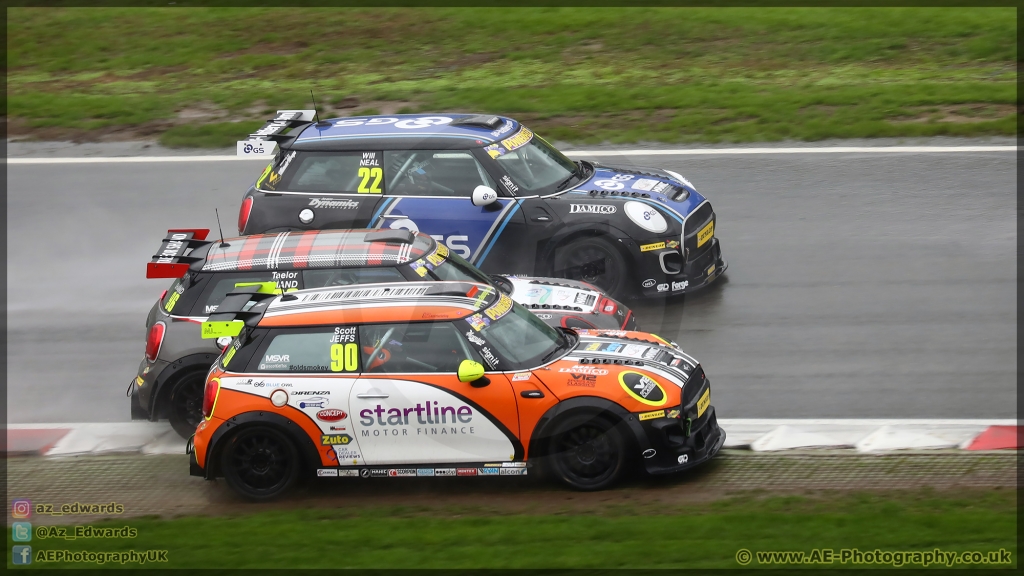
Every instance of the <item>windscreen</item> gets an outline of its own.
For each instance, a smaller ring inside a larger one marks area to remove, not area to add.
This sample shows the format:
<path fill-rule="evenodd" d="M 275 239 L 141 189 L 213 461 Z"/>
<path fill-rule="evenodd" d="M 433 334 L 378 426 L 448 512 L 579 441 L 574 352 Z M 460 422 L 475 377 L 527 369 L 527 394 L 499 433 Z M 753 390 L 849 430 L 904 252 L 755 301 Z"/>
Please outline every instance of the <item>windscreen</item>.
<path fill-rule="evenodd" d="M 485 151 L 510 175 L 519 187 L 531 191 L 535 191 L 558 185 L 573 176 L 577 169 L 573 162 L 541 138 L 535 135 L 528 129 L 524 127 L 516 135 L 486 147 Z"/>

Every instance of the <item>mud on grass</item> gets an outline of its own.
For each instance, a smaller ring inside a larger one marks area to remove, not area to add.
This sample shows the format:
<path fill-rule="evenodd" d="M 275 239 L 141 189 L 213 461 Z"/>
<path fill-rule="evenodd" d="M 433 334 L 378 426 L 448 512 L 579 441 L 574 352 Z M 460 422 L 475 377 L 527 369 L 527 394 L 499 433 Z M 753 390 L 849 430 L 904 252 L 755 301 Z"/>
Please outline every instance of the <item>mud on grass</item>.
<path fill-rule="evenodd" d="M 147 9 L 81 8 L 53 9 L 13 8 L 8 11 L 8 93 L 9 135 L 22 138 L 127 139 L 161 134 L 164 145 L 227 147 L 278 108 L 306 108 L 313 88 L 323 116 L 437 111 L 502 113 L 520 117 L 549 139 L 577 142 L 724 142 L 866 137 L 1011 135 L 1016 131 L 1016 33 L 1013 9 L 881 8 L 829 9 L 530 8 L 526 9 L 278 9 L 180 7 Z"/>

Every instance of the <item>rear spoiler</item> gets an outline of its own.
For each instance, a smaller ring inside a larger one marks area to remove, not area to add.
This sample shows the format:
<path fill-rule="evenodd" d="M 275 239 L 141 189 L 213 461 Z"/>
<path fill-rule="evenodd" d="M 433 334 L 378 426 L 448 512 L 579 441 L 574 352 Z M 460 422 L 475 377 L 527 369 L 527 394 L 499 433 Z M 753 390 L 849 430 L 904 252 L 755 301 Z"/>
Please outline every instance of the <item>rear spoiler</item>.
<path fill-rule="evenodd" d="M 212 243 L 205 240 L 209 233 L 210 229 L 170 229 L 162 242 L 158 252 L 147 265 L 147 278 L 181 278 L 187 273 L 191 264 L 202 259 L 185 255 L 186 251 Z"/>
<path fill-rule="evenodd" d="M 212 339 L 226 336 L 231 337 L 238 336 L 247 325 L 255 325 L 263 314 L 269 301 L 282 294 L 273 280 L 268 282 L 255 282 L 237 283 L 232 291 L 228 293 L 218 306 L 216 311 L 202 324 L 201 333 L 203 339 Z"/>
<path fill-rule="evenodd" d="M 273 155 L 278 142 L 288 138 L 285 133 L 296 127 L 313 122 L 316 114 L 316 110 L 278 110 L 276 116 L 255 132 L 249 135 L 248 139 L 236 143 L 236 155 L 246 157 L 268 157 Z"/>

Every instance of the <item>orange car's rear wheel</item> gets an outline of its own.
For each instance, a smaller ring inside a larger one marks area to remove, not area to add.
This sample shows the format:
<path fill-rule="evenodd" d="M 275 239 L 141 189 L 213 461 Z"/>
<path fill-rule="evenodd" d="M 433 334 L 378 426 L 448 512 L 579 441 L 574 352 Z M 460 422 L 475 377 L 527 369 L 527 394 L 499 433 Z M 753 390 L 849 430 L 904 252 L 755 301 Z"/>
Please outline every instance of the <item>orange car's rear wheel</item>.
<path fill-rule="evenodd" d="M 563 483 L 574 489 L 587 491 L 604 489 L 614 484 L 622 475 L 626 466 L 626 443 L 621 433 L 613 423 L 602 418 L 590 415 L 580 415 L 565 419 L 557 424 L 549 445 L 548 460 L 552 472 Z"/>
<path fill-rule="evenodd" d="M 242 430 L 227 440 L 228 444 L 222 450 L 221 469 L 230 487 L 247 498 L 255 500 L 265 500 L 275 498 L 289 489 L 297 479 L 301 467 L 298 453 L 292 441 L 284 434 L 273 428 L 262 426 L 254 426 Z"/>

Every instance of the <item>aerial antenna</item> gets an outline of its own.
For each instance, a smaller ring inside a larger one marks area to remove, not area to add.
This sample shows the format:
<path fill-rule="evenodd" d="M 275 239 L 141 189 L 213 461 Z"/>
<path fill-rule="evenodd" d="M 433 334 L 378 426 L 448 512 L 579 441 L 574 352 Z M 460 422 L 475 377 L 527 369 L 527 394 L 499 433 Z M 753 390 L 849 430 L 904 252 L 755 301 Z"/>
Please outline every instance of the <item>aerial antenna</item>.
<path fill-rule="evenodd" d="M 322 122 L 320 121 L 314 95 L 312 89 L 310 89 L 311 99 L 313 103 L 314 110 L 316 123 L 315 126 L 319 128 L 331 125 L 329 122 Z"/>
<path fill-rule="evenodd" d="M 219 246 L 223 248 L 228 247 L 231 245 L 224 241 L 224 237 L 219 217 L 219 213 L 217 208 L 215 208 L 215 212 L 217 220 L 221 241 Z"/>

